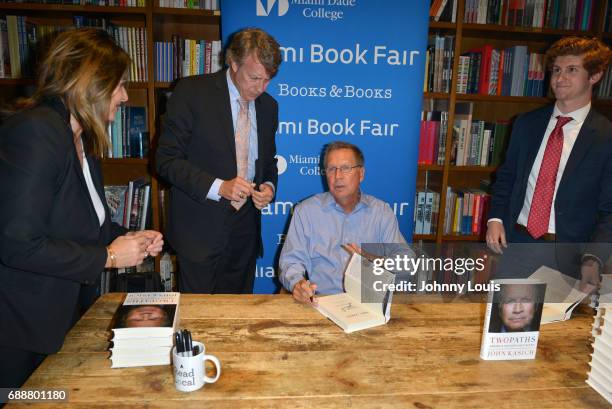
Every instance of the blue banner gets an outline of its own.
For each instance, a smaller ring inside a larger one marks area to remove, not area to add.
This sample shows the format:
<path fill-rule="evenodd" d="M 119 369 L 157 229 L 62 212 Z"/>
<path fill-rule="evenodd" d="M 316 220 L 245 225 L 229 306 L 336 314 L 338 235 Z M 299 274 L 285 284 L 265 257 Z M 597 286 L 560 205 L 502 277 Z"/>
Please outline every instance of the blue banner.
<path fill-rule="evenodd" d="M 279 179 L 276 201 L 263 210 L 264 257 L 257 262 L 255 293 L 273 293 L 278 287 L 275 270 L 293 206 L 298 202 L 325 189 L 325 178 L 321 175 L 319 161 L 323 146 L 333 140 L 343 140 L 356 144 L 364 151 L 366 172 L 362 190 L 389 203 L 398 218 L 401 231 L 409 242 L 412 238 L 413 218 L 423 81 L 428 27 L 428 2 L 353 0 L 227 0 L 222 2 L 222 38 L 225 46 L 229 35 L 245 27 L 258 27 L 273 35 L 282 47 L 283 60 L 278 74 L 266 89 L 279 103 L 279 127 L 276 140 L 278 155 Z"/>

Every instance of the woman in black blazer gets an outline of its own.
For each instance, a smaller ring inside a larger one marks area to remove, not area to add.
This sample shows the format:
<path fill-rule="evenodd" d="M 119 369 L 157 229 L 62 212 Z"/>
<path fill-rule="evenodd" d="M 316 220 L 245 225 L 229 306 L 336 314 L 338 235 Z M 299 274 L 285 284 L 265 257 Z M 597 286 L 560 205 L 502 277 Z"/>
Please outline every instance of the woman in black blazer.
<path fill-rule="evenodd" d="M 108 151 L 107 125 L 113 119 L 119 105 L 128 100 L 123 81 L 130 64 L 130 58 L 105 31 L 94 29 L 80 29 L 62 33 L 56 38 L 40 68 L 37 91 L 32 98 L 19 101 L 0 127 L 0 311 L 0 387 L 19 387 L 47 354 L 58 352 L 77 314 L 79 294 L 97 280 L 104 268 L 135 266 L 147 256 L 158 254 L 163 244 L 161 233 L 153 231 L 129 232 L 110 221 L 110 215 L 105 200 L 100 160 Z"/>

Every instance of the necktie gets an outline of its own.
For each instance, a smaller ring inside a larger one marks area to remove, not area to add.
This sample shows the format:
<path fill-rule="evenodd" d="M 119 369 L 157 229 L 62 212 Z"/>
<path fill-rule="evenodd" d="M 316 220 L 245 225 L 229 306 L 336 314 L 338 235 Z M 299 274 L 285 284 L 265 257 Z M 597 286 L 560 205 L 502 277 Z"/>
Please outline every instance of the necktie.
<path fill-rule="evenodd" d="M 563 146 L 563 132 L 562 127 L 573 118 L 566 117 L 558 116 L 556 125 L 549 137 L 540 168 L 532 200 L 528 220 L 527 229 L 531 236 L 537 239 L 548 232 L 549 223 L 558 170 Z"/>
<path fill-rule="evenodd" d="M 239 111 L 236 125 L 235 136 L 237 171 L 238 176 L 246 180 L 247 176 L 248 168 L 249 140 L 250 125 L 249 116 L 248 101 L 241 99 L 238 99 L 239 107 Z M 231 201 L 232 206 L 238 211 L 243 206 L 246 201 L 246 197 L 238 201 Z"/>

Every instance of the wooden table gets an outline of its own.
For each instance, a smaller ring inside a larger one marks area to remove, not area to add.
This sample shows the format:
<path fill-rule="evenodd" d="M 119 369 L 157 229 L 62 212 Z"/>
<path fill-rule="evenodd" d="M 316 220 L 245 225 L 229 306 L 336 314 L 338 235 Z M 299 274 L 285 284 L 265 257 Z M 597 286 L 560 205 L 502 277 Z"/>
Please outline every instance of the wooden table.
<path fill-rule="evenodd" d="M 289 295 L 220 296 L 181 295 L 181 326 L 192 330 L 195 340 L 205 341 L 207 352 L 219 357 L 223 365 L 221 380 L 194 393 L 182 393 L 175 390 L 171 366 L 111 369 L 107 350 L 111 317 L 122 300 L 123 294 L 108 294 L 98 300 L 69 334 L 61 351 L 47 358 L 24 386 L 32 388 L 68 388 L 70 405 L 87 408 L 124 408 L 131 407 L 168 408 L 210 407 L 221 408 L 336 408 L 359 407 L 394 408 L 555 408 L 606 408 L 609 404 L 585 383 L 590 351 L 588 341 L 592 319 L 588 314 L 576 314 L 570 321 L 543 326 L 536 359 L 528 361 L 481 361 L 479 353 L 484 304 L 451 304 L 393 303 L 392 319 L 388 325 L 347 335 L 312 308 L 295 303 Z M 35 409 L 45 405 L 34 404 Z"/>

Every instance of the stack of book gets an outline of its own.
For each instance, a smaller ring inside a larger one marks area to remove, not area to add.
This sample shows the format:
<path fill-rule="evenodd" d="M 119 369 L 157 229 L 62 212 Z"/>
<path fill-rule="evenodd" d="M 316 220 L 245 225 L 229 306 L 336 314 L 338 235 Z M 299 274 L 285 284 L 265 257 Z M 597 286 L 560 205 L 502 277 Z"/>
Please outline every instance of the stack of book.
<path fill-rule="evenodd" d="M 593 334 L 594 338 L 593 347 L 593 352 L 591 356 L 590 369 L 586 383 L 600 394 L 612 405 L 612 274 L 603 274 L 602 279 L 600 293 L 599 304 L 593 326 Z"/>
<path fill-rule="evenodd" d="M 129 293 L 122 305 L 118 309 L 114 319 L 112 344 L 110 348 L 112 368 L 163 365 L 169 365 L 171 361 L 171 349 L 173 345 L 173 334 L 177 330 L 179 321 L 179 305 L 180 293 L 172 292 L 164 292 L 162 293 Z"/>

